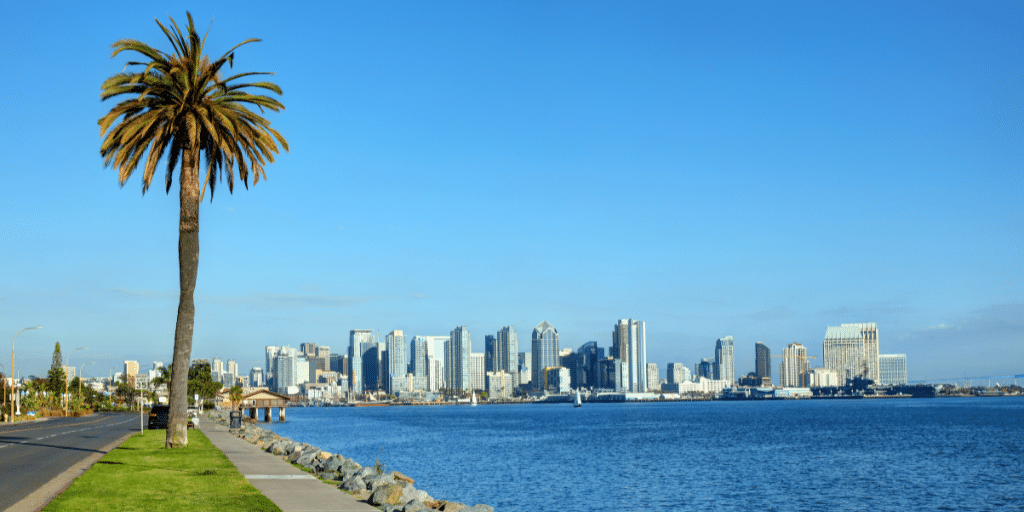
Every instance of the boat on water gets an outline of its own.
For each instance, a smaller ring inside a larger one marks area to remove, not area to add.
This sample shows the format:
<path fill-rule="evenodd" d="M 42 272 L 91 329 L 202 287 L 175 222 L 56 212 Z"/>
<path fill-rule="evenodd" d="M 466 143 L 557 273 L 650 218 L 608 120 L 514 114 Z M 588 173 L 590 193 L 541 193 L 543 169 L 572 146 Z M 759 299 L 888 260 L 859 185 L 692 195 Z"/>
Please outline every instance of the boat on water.
<path fill-rule="evenodd" d="M 574 403 L 574 407 L 578 408 L 582 406 L 582 403 L 580 394 L 578 390 L 577 390 L 575 394 Z"/>
<path fill-rule="evenodd" d="M 471 398 L 471 406 L 476 406 L 478 405 L 476 395 L 475 393 L 472 393 Z"/>

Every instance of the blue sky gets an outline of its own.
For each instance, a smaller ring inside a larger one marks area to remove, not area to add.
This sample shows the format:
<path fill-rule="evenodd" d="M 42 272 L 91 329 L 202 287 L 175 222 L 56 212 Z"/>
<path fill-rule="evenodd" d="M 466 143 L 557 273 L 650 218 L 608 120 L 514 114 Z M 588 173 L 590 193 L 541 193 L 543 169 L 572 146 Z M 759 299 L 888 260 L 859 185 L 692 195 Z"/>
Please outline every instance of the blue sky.
<path fill-rule="evenodd" d="M 139 173 L 120 189 L 113 170 L 102 167 L 97 120 L 115 104 L 98 100 L 101 81 L 122 69 L 129 57 L 110 58 L 110 43 L 128 37 L 170 50 L 153 18 L 183 20 L 190 9 L 215 56 L 250 36 L 263 39 L 236 52 L 235 71 L 275 71 L 286 111 L 267 116 L 292 147 L 267 169 L 268 180 L 229 195 L 225 186 L 201 210 L 201 242 L 193 357 L 235 358 L 244 369 L 262 365 L 263 346 L 314 342 L 344 352 L 351 328 L 403 329 L 407 335 L 443 335 L 466 324 L 480 353 L 485 335 L 512 324 L 526 352 L 533 327 L 545 319 L 558 328 L 563 348 L 595 340 L 607 348 L 617 318 L 636 318 L 647 322 L 649 362 L 692 364 L 713 354 L 715 338 L 735 336 L 738 376 L 753 369 L 754 342 L 763 341 L 776 353 L 796 341 L 820 357 L 825 327 L 850 322 L 878 322 L 881 353 L 907 353 L 910 380 L 1024 373 L 1024 177 L 1023 10 L 1020 2 L 566 2 L 332 2 L 282 6 L 267 3 L 125 4 L 105 10 L 78 3 L 10 4 L 0 42 L 6 59 L 0 89 L 0 240 L 0 333 L 42 324 L 18 337 L 16 368 L 22 374 L 45 374 L 55 342 L 75 352 L 71 365 L 94 361 L 84 375 L 106 375 L 126 359 L 170 362 L 177 300 L 177 186 L 166 196 L 158 183 L 143 197 Z"/>

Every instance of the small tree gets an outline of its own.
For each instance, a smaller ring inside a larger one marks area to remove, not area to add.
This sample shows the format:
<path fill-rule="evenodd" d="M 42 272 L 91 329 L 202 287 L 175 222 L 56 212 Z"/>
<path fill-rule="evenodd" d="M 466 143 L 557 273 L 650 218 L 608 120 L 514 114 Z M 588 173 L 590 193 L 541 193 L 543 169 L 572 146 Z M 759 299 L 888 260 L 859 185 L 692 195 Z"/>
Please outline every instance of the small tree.
<path fill-rule="evenodd" d="M 64 392 L 66 376 L 63 367 L 63 359 L 61 353 L 61 347 L 57 341 L 52 358 L 51 366 L 47 375 L 47 383 L 46 388 L 48 392 L 57 395 Z"/>

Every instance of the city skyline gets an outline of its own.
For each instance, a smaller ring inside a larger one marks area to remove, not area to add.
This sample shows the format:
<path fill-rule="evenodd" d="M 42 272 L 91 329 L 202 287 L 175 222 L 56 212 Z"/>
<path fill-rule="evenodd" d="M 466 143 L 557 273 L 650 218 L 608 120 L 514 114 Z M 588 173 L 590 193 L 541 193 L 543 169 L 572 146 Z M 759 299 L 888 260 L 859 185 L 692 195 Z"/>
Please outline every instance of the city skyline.
<path fill-rule="evenodd" d="M 6 112 L 0 135 L 10 157 L 0 175 L 0 269 L 0 332 L 42 325 L 17 337 L 15 374 L 44 376 L 55 344 L 90 349 L 74 354 L 72 365 L 95 362 L 82 373 L 104 375 L 127 359 L 170 361 L 178 290 L 176 189 L 141 194 L 138 176 L 119 189 L 114 173 L 102 165 L 97 121 L 112 105 L 99 101 L 100 83 L 124 67 L 124 58 L 109 58 L 112 42 L 132 37 L 167 51 L 166 39 L 152 19 L 181 18 L 189 8 L 215 54 L 251 36 L 263 40 L 238 50 L 233 70 L 274 72 L 286 110 L 267 117 L 292 145 L 267 171 L 267 181 L 202 203 L 193 359 L 232 354 L 242 369 L 261 366 L 263 347 L 318 343 L 342 354 L 351 329 L 438 336 L 460 325 L 475 333 L 470 352 L 485 352 L 485 336 L 514 326 L 523 352 L 538 321 L 557 326 L 560 346 L 611 345 L 609 326 L 620 317 L 645 321 L 648 364 L 693 363 L 714 356 L 714 340 L 734 336 L 736 377 L 754 370 L 754 342 L 764 342 L 775 355 L 794 342 L 822 359 L 822 329 L 850 322 L 875 322 L 880 354 L 905 354 L 909 381 L 1022 373 L 1024 328 L 1024 203 L 1021 182 L 1019 83 L 1013 72 L 1024 64 L 1018 21 L 1007 3 L 908 2 L 895 4 L 720 4 L 579 2 L 538 5 L 456 3 L 452 10 L 413 2 L 324 4 L 313 17 L 304 6 L 284 6 L 271 17 L 221 1 L 195 6 L 174 2 L 159 7 L 130 4 L 102 14 L 86 5 L 12 4 L 7 14 L 19 22 L 0 35 L 4 48 L 33 48 L 9 53 L 9 68 L 39 74 L 59 61 L 76 80 L 63 84 L 13 80 L 0 93 Z M 308 48 L 325 48 L 338 65 L 324 67 Z M 336 99 L 321 101 L 322 83 L 338 84 Z"/>

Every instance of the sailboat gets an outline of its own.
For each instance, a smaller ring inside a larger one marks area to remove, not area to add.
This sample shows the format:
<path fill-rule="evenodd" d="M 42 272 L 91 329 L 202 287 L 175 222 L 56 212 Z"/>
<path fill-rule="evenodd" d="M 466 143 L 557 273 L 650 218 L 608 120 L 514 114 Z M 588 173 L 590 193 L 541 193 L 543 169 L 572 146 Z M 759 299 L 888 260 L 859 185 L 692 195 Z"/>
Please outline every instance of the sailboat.
<path fill-rule="evenodd" d="M 476 406 L 478 405 L 477 402 L 476 394 L 472 392 L 471 397 L 471 406 Z"/>
<path fill-rule="evenodd" d="M 582 406 L 581 397 L 579 391 L 577 390 L 575 394 L 574 405 L 574 407 L 578 408 Z"/>

